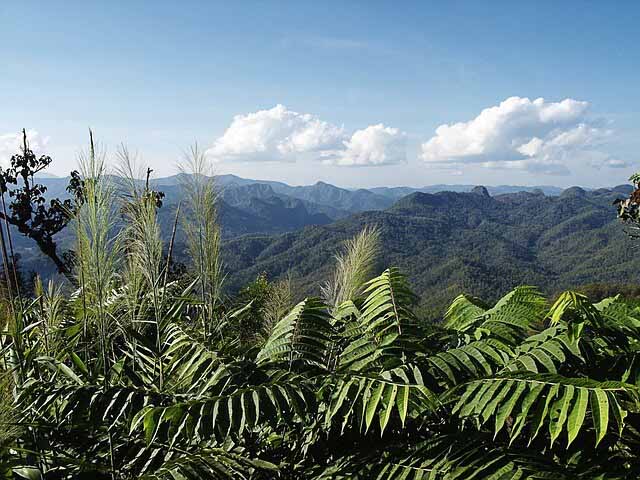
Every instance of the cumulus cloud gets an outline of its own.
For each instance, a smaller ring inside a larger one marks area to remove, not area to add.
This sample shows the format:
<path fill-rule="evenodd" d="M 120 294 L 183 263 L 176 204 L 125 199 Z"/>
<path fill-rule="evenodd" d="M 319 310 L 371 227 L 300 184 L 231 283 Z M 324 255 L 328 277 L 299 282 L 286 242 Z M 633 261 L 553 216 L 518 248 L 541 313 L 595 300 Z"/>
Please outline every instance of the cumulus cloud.
<path fill-rule="evenodd" d="M 312 152 L 320 152 L 337 148 L 341 143 L 344 137 L 344 132 L 342 128 L 321 120 L 313 115 L 299 113 L 289 110 L 284 105 L 278 105 L 268 110 L 262 110 L 244 115 L 236 115 L 231 124 L 221 137 L 217 139 L 207 153 L 216 160 L 271 161 L 295 161 L 297 154 Z"/>
<path fill-rule="evenodd" d="M 476 163 L 489 168 L 508 168 L 548 174 L 569 174 L 566 164 L 568 159 L 593 151 L 604 142 L 611 132 L 588 117 L 589 102 L 567 99 L 557 102 L 547 102 L 542 97 L 532 101 L 528 98 L 510 97 L 498 105 L 483 110 L 478 116 L 467 122 L 440 125 L 436 130 L 436 135 L 422 145 L 421 158 L 426 162 L 434 164 L 459 163 Z"/>
<path fill-rule="evenodd" d="M 334 153 L 325 163 L 343 166 L 374 166 L 406 163 L 406 135 L 397 128 L 386 127 L 382 124 L 368 126 L 364 129 L 355 131 L 351 138 L 344 142 L 345 150 Z"/>
<path fill-rule="evenodd" d="M 0 165 L 4 167 L 8 165 L 11 157 L 15 154 L 21 151 L 23 140 L 22 132 L 12 133 L 0 134 Z M 27 139 L 30 149 L 37 155 L 44 153 L 43 151 L 51 138 L 40 135 L 36 130 L 27 130 Z"/>
<path fill-rule="evenodd" d="M 235 116 L 231 124 L 206 152 L 216 161 L 262 161 L 293 162 L 302 156 L 322 159 L 323 163 L 341 166 L 371 166 L 403 163 L 406 159 L 406 135 L 397 129 L 379 124 L 355 131 L 350 137 L 343 128 L 320 119 L 313 115 L 294 112 L 281 105 L 277 105 L 271 109 Z"/>

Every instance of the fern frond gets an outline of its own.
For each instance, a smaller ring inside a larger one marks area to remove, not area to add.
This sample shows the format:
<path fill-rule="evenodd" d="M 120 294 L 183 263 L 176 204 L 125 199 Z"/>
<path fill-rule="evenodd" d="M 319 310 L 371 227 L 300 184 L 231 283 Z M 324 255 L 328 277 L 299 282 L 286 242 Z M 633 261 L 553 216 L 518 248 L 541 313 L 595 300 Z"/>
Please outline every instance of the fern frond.
<path fill-rule="evenodd" d="M 321 300 L 311 298 L 304 300 L 294 307 L 291 312 L 276 324 L 271 334 L 258 354 L 256 359 L 259 364 L 267 362 L 288 362 L 290 366 L 296 361 L 325 368 L 327 363 L 327 356 L 333 331 L 326 305 Z"/>
<path fill-rule="evenodd" d="M 447 310 L 444 316 L 444 327 L 450 329 L 465 331 L 469 329 L 490 307 L 477 298 L 462 294 L 455 298 Z"/>
<path fill-rule="evenodd" d="M 481 433 L 468 432 L 464 434 L 439 434 L 426 441 L 421 442 L 408 451 L 393 452 L 388 458 L 382 457 L 373 468 L 376 480 L 429 480 L 496 479 L 515 480 L 551 478 L 566 480 L 577 478 L 568 472 L 566 466 L 556 463 L 538 455 L 511 451 L 499 445 L 491 445 L 491 438 Z"/>
<path fill-rule="evenodd" d="M 176 403 L 169 406 L 148 407 L 139 411 L 131 423 L 131 432 L 142 428 L 148 444 L 158 441 L 172 444 L 184 444 L 215 439 L 221 442 L 230 435 L 236 438 L 240 437 L 244 432 L 265 424 L 273 426 L 290 422 L 295 418 L 304 419 L 316 410 L 315 394 L 295 375 L 286 375 L 271 382 L 237 389 L 230 394 Z"/>
<path fill-rule="evenodd" d="M 384 356 L 390 354 L 394 345 L 398 346 L 398 340 L 401 335 L 406 334 L 415 326 L 415 319 L 410 307 L 416 300 L 415 294 L 410 290 L 405 277 L 395 269 L 388 269 L 379 276 L 369 281 L 365 290 L 367 297 L 361 309 L 361 314 L 353 323 L 354 329 L 348 329 L 346 335 L 351 336 L 352 341 L 340 355 L 339 368 L 358 371 L 376 364 Z"/>
<path fill-rule="evenodd" d="M 485 312 L 478 325 L 478 330 L 488 332 L 492 336 L 498 338 L 508 344 L 515 345 L 522 341 L 531 330 L 541 327 L 546 307 L 546 300 L 535 287 L 522 286 L 516 288 L 500 299 L 495 306 Z"/>
<path fill-rule="evenodd" d="M 494 424 L 494 434 L 497 435 L 505 425 L 508 416 L 514 419 L 509 434 L 512 442 L 518 437 L 525 427 L 529 428 L 530 442 L 540 434 L 543 426 L 547 426 L 550 444 L 563 435 L 566 445 L 570 445 L 585 426 L 585 420 L 590 417 L 596 434 L 596 445 L 601 441 L 612 424 L 616 424 L 619 434 L 622 430 L 627 413 L 622 406 L 625 402 L 638 400 L 637 388 L 622 382 L 600 382 L 583 378 L 568 378 L 553 374 L 537 374 L 522 372 L 517 372 L 470 382 L 464 386 L 463 392 L 451 412 L 463 418 L 474 419 L 479 427 L 492 420 Z"/>
<path fill-rule="evenodd" d="M 572 356 L 577 358 L 582 359 L 581 353 L 578 347 L 578 339 L 570 337 L 567 326 L 561 325 L 556 325 L 548 328 L 537 334 L 530 336 L 516 348 L 514 358 L 506 365 L 505 369 L 511 371 L 528 371 L 536 373 L 540 372 L 553 373 L 557 373 L 559 367 L 566 361 L 568 356 Z"/>
<path fill-rule="evenodd" d="M 328 427 L 335 419 L 340 422 L 342 432 L 348 424 L 353 423 L 365 433 L 369 430 L 373 422 L 374 418 L 378 417 L 379 433 L 383 435 L 392 418 L 397 419 L 403 427 L 407 418 L 414 418 L 436 409 L 438 405 L 437 396 L 425 385 L 420 372 L 418 368 L 406 365 L 382 373 L 376 376 L 351 374 L 344 376 L 339 376 L 332 393 L 330 402 L 325 415 L 325 423 Z"/>
<path fill-rule="evenodd" d="M 471 378 L 489 376 L 501 370 L 514 354 L 510 347 L 498 341 L 485 340 L 474 342 L 430 356 L 425 359 L 429 365 L 429 369 L 433 377 L 438 378 L 445 377 L 447 383 L 453 386 Z"/>
<path fill-rule="evenodd" d="M 598 310 L 589 300 L 585 295 L 572 291 L 566 291 L 559 296 L 547 315 L 552 326 L 563 320 L 568 323 L 578 321 L 587 321 L 597 326 L 599 317 Z"/>
<path fill-rule="evenodd" d="M 242 453 L 233 453 L 220 448 L 202 449 L 196 453 L 186 452 L 180 452 L 177 458 L 165 462 L 157 469 L 151 473 L 140 476 L 140 480 L 199 480 L 203 479 L 220 480 L 233 480 L 237 479 L 248 480 L 254 477 L 257 471 L 263 474 L 277 475 L 278 466 L 266 461 L 248 458 Z"/>

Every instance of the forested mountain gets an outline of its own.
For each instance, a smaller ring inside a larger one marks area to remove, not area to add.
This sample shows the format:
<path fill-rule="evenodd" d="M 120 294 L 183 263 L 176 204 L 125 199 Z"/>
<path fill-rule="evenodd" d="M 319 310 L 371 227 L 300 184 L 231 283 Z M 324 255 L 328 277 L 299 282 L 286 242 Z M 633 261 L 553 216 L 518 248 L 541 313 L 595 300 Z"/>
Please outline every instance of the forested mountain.
<path fill-rule="evenodd" d="M 328 276 L 332 257 L 341 241 L 354 235 L 366 225 L 376 225 L 380 229 L 382 246 L 380 264 L 398 266 L 409 275 L 414 286 L 427 306 L 442 306 L 462 291 L 493 300 L 514 286 L 522 284 L 536 284 L 548 294 L 567 288 L 595 282 L 614 283 L 633 283 L 640 268 L 640 260 L 632 255 L 633 244 L 625 234 L 616 219 L 612 201 L 631 192 L 631 186 L 620 186 L 613 189 L 602 189 L 589 192 L 577 187 L 568 189 L 558 196 L 524 192 L 491 196 L 485 188 L 479 187 L 468 193 L 441 192 L 436 194 L 414 193 L 403 198 L 387 210 L 361 213 L 328 225 L 308 227 L 300 231 L 274 236 L 249 236 L 235 239 L 226 244 L 224 257 L 228 265 L 228 286 L 235 289 L 265 271 L 274 278 L 291 274 L 302 293 L 310 293 L 319 280 Z"/>
<path fill-rule="evenodd" d="M 394 200 L 393 196 L 379 194 L 367 189 L 350 189 L 342 188 L 323 182 L 318 182 L 312 185 L 292 186 L 282 182 L 246 179 L 230 174 L 216 176 L 216 183 L 225 198 L 236 198 L 241 195 L 261 196 L 283 196 L 304 201 L 307 207 L 311 206 L 311 210 L 322 210 L 330 214 L 334 218 L 338 218 L 346 214 L 364 211 L 385 209 L 392 205 Z M 163 192 L 168 187 L 180 185 L 180 175 L 159 179 L 154 182 Z"/>
<path fill-rule="evenodd" d="M 281 201 L 285 205 L 299 207 L 303 207 L 310 215 L 321 214 L 333 220 L 345 217 L 351 214 L 352 211 L 339 208 L 326 204 L 322 204 L 302 199 L 282 193 L 277 193 L 270 184 L 256 183 L 223 188 L 221 190 L 221 197 L 226 203 L 232 206 L 251 211 L 255 208 L 252 202 L 256 200 L 271 202 L 277 199 Z M 325 223 L 325 217 L 320 217 L 316 219 L 310 218 L 307 224 L 320 224 Z"/>
<path fill-rule="evenodd" d="M 294 231 L 309 225 L 324 225 L 358 212 L 384 210 L 391 207 L 398 199 L 415 192 L 468 191 L 472 189 L 472 185 L 432 185 L 418 189 L 411 187 L 385 187 L 355 190 L 342 188 L 322 182 L 305 186 L 291 186 L 281 182 L 247 179 L 230 174 L 215 176 L 220 196 L 218 206 L 224 236 L 228 238 L 253 233 L 273 234 Z M 164 193 L 165 209 L 160 211 L 161 224 L 169 230 L 176 207 L 183 198 L 180 175 L 151 180 L 155 189 Z M 50 198 L 70 198 L 66 188 L 69 178 L 43 176 L 37 181 L 47 187 L 46 195 Z M 487 188 L 491 194 L 518 191 L 543 191 L 547 194 L 556 194 L 561 190 L 556 187 L 533 187 L 499 186 Z M 30 243 L 20 243 L 28 257 Z M 60 241 L 65 242 L 64 232 Z"/>
<path fill-rule="evenodd" d="M 592 283 L 635 283 L 634 274 L 640 265 L 629 253 L 632 245 L 616 222 L 612 201 L 628 194 L 631 186 L 589 191 L 574 187 L 557 196 L 545 195 L 541 188 L 529 187 L 531 191 L 492 195 L 491 191 L 508 191 L 517 187 L 476 188 L 471 192 L 410 193 L 397 200 L 393 198 L 414 190 L 408 187 L 350 191 L 320 182 L 310 186 L 293 187 L 283 183 L 251 180 L 231 175 L 222 175 L 215 178 L 219 191 L 218 216 L 225 241 L 226 285 L 233 292 L 265 271 L 271 279 L 291 275 L 300 294 L 308 293 L 328 275 L 331 259 L 344 239 L 352 236 L 366 224 L 376 225 L 381 229 L 383 246 L 380 264 L 398 266 L 408 273 L 425 305 L 436 312 L 462 290 L 491 300 L 518 284 L 538 284 L 549 295 L 563 288 Z M 160 226 L 165 239 L 171 235 L 177 206 L 183 199 L 179 176 L 157 179 L 153 184 L 166 195 L 158 213 Z M 34 271 L 49 276 L 56 270 L 32 242 L 15 232 L 14 237 L 24 274 Z M 65 197 L 66 178 L 41 178 L 51 197 Z M 72 232 L 67 229 L 56 236 L 62 251 L 72 246 Z M 179 227 L 176 239 L 176 253 L 178 260 L 184 257 L 184 235 Z M 424 188 L 468 190 L 470 185 L 424 187 Z"/>

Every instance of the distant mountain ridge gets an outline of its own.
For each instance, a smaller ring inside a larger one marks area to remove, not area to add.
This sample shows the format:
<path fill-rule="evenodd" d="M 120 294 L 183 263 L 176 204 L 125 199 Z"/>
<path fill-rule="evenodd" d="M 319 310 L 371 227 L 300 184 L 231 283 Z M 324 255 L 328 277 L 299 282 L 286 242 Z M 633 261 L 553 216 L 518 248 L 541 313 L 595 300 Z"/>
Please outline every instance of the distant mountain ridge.
<path fill-rule="evenodd" d="M 472 191 L 476 185 L 472 185 L 454 184 L 450 185 L 444 184 L 437 184 L 419 188 L 407 187 L 375 187 L 367 190 L 375 193 L 397 199 L 410 194 L 418 192 L 427 193 L 436 193 L 445 191 L 449 191 L 462 193 Z M 511 193 L 524 192 L 530 192 L 534 193 L 539 191 L 549 196 L 556 196 L 562 194 L 563 188 L 552 186 L 529 186 L 507 185 L 499 185 L 497 186 L 486 186 L 487 190 L 491 196 Z"/>
<path fill-rule="evenodd" d="M 520 282 L 535 283 L 549 290 L 598 280 L 621 281 L 640 268 L 635 259 L 617 265 L 610 262 L 630 245 L 616 221 L 611 202 L 630 193 L 631 185 L 591 190 L 575 187 L 563 190 L 555 187 L 525 187 L 527 192 L 511 186 L 487 187 L 464 185 L 425 187 L 421 190 L 439 190 L 436 194 L 405 187 L 363 189 L 345 189 L 321 182 L 305 186 L 292 186 L 279 182 L 246 179 L 232 175 L 220 175 L 216 179 L 220 192 L 218 209 L 225 245 L 225 261 L 228 267 L 227 285 L 231 290 L 239 287 L 263 271 L 274 278 L 293 272 L 302 293 L 315 293 L 304 289 L 327 275 L 333 256 L 343 240 L 368 224 L 380 225 L 385 239 L 381 264 L 400 266 L 411 275 L 419 289 L 436 304 L 446 304 L 454 292 L 467 291 L 489 299 Z M 164 237 L 170 236 L 177 205 L 182 200 L 181 175 L 153 180 L 154 188 L 165 192 L 164 205 L 159 211 L 159 221 Z M 14 239 L 24 272 L 36 271 L 47 276 L 53 274 L 53 267 L 32 242 L 15 232 Z M 47 186 L 49 196 L 65 197 L 68 178 L 41 178 L 40 182 Z M 56 237 L 62 250 L 72 247 L 72 233 L 64 230 Z M 181 257 L 183 238 L 180 229 L 176 241 L 176 256 Z"/>
<path fill-rule="evenodd" d="M 487 188 L 477 187 L 470 192 L 413 193 L 402 198 L 387 210 L 362 212 L 327 225 L 306 227 L 298 231 L 272 236 L 251 235 L 231 240 L 224 247 L 229 273 L 228 284 L 233 290 L 263 272 L 275 279 L 290 274 L 300 289 L 300 294 L 318 294 L 310 289 L 318 280 L 328 277 L 336 250 L 342 242 L 369 224 L 380 227 L 382 242 L 380 266 L 398 266 L 410 276 L 420 295 L 430 307 L 446 305 L 457 293 L 464 292 L 487 298 L 496 298 L 516 285 L 525 284 L 539 285 L 548 295 L 560 289 L 596 282 L 637 282 L 640 260 L 633 252 L 635 244 L 625 234 L 612 205 L 613 200 L 628 195 L 633 188 L 629 185 L 623 185 L 610 189 L 586 190 L 579 187 L 566 188 L 559 196 L 547 196 L 542 191 L 509 193 L 492 196 Z"/>

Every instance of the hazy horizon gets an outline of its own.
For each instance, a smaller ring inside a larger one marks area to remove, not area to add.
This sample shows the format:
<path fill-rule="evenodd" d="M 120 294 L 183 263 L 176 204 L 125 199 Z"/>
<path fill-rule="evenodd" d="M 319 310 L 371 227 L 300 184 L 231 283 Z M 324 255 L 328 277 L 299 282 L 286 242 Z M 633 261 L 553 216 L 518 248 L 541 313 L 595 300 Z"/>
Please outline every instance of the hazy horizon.
<path fill-rule="evenodd" d="M 383 185 L 353 186 L 344 184 L 327 182 L 320 180 L 309 183 L 297 183 L 280 180 L 271 180 L 263 178 L 247 177 L 243 177 L 233 174 L 220 174 L 214 173 L 214 176 L 234 175 L 244 180 L 259 182 L 273 182 L 282 183 L 292 187 L 305 186 L 310 186 L 320 183 L 326 183 L 336 187 L 349 190 L 366 189 L 370 190 L 381 188 L 408 188 L 417 189 L 437 187 L 441 186 L 446 187 L 466 187 L 483 186 L 488 188 L 513 187 L 534 188 L 565 189 L 575 187 L 580 187 L 588 190 L 592 190 L 600 188 L 612 188 L 625 184 L 630 185 L 629 181 L 623 181 L 613 184 L 606 184 L 595 186 L 578 185 L 578 184 L 563 186 L 552 184 L 526 184 L 504 183 L 467 183 L 463 182 L 451 183 L 439 183 L 416 185 L 405 184 L 397 185 Z M 56 175 L 45 171 L 36 175 L 37 178 L 46 179 L 63 179 L 70 177 L 67 175 Z M 181 174 L 178 172 L 173 174 L 159 176 L 152 173 L 151 178 L 152 182 L 170 178 Z M 145 177 L 141 176 L 137 180 L 144 181 Z M 119 174 L 106 170 L 117 176 Z"/>

